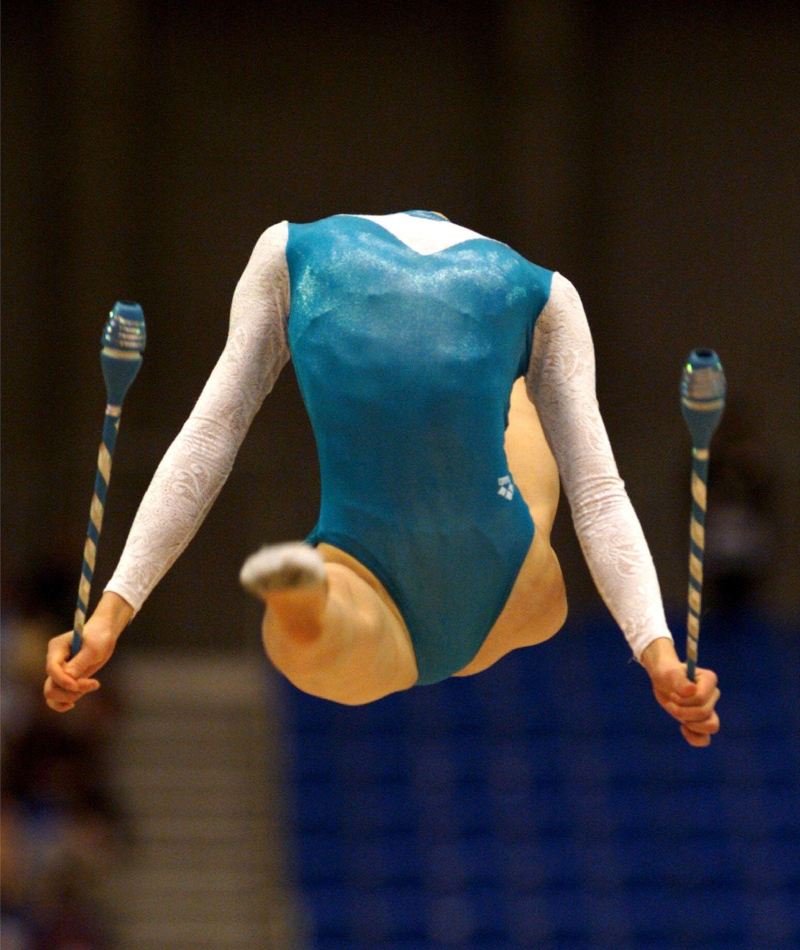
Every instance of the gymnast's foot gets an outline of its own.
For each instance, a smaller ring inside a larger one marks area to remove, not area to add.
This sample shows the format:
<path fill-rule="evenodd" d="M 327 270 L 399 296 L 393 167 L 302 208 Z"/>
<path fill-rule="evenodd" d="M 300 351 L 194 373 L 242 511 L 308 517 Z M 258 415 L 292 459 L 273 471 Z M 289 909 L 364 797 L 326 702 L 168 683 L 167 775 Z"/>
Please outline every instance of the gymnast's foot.
<path fill-rule="evenodd" d="M 246 560 L 240 572 L 240 582 L 246 590 L 266 603 L 288 633 L 312 638 L 319 633 L 323 614 L 328 598 L 328 585 L 324 562 L 317 550 L 306 544 L 297 542 L 264 547 Z"/>

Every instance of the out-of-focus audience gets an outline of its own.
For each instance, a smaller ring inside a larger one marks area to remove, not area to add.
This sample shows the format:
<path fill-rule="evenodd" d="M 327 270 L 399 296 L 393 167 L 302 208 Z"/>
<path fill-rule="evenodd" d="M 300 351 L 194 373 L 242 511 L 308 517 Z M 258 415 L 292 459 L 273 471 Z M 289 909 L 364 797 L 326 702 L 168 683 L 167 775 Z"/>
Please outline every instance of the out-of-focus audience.
<path fill-rule="evenodd" d="M 118 710 L 109 676 L 91 703 L 80 705 L 66 715 L 55 714 L 43 704 L 42 689 L 47 642 L 52 636 L 70 628 L 74 582 L 69 571 L 53 562 L 23 575 L 4 565 L 0 634 L 2 645 L 2 864 L 2 950 L 112 950 L 115 944 L 102 904 L 102 879 L 124 854 L 126 838 L 124 823 L 109 788 L 105 763 L 107 740 Z"/>

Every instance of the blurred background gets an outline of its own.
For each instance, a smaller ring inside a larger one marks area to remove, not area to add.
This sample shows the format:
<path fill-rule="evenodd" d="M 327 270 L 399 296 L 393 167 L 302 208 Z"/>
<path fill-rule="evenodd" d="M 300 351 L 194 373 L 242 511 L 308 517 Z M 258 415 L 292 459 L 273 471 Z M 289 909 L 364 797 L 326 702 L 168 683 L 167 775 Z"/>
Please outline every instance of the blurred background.
<path fill-rule="evenodd" d="M 3 950 L 429 948 L 704 948 L 787 950 L 800 946 L 800 703 L 800 341 L 798 333 L 800 218 L 800 18 L 793 2 L 642 2 L 257 0 L 7 0 L 3 7 L 3 371 L 2 376 Z M 689 508 L 689 441 L 677 400 L 681 363 L 694 346 L 718 351 L 729 380 L 729 405 L 713 446 L 701 663 L 721 672 L 723 732 L 706 752 L 689 749 L 656 707 L 590 583 L 563 503 L 553 539 L 567 579 L 572 614 L 560 637 L 473 680 L 417 690 L 358 711 L 308 699 L 277 680 L 259 653 L 258 612 L 237 587 L 240 562 L 263 542 L 301 538 L 314 526 L 318 501 L 317 455 L 290 365 L 255 421 L 230 480 L 197 537 L 127 632 L 98 693 L 67 717 L 50 713 L 40 700 L 45 641 L 71 625 L 105 397 L 97 353 L 106 314 L 117 298 L 140 301 L 148 323 L 148 351 L 123 415 L 95 580 L 95 598 L 114 568 L 139 499 L 223 348 L 232 290 L 261 231 L 278 220 L 309 221 L 337 212 L 382 213 L 417 208 L 436 210 L 571 278 L 583 296 L 597 349 L 599 399 L 621 471 L 651 546 L 676 636 L 682 638 Z"/>

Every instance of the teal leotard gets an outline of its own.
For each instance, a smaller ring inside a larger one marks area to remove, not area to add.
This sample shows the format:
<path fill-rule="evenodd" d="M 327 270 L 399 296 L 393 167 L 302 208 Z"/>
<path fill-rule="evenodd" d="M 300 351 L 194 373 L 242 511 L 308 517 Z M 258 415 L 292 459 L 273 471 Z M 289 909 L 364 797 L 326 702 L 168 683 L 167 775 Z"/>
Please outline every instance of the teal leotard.
<path fill-rule="evenodd" d="M 412 638 L 421 684 L 438 682 L 463 668 L 472 660 L 504 607 L 532 540 L 534 527 L 526 505 L 511 479 L 504 450 L 504 436 L 512 384 L 527 369 L 535 320 L 549 297 L 552 274 L 527 261 L 504 244 L 484 238 L 469 239 L 432 254 L 420 254 L 376 222 L 356 216 L 340 215 L 305 225 L 290 225 L 286 255 L 290 279 L 289 346 L 318 447 L 322 487 L 320 516 L 308 541 L 330 543 L 353 555 L 377 576 L 400 610 Z"/>

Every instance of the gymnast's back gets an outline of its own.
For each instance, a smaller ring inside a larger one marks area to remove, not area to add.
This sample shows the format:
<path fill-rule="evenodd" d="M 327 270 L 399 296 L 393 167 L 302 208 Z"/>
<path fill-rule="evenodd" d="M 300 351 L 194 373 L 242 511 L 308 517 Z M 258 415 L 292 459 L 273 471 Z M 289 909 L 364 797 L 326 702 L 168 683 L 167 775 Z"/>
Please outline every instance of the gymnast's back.
<path fill-rule="evenodd" d="M 289 349 L 317 442 L 322 488 L 320 519 L 309 541 L 333 544 L 357 558 L 375 573 L 398 604 L 413 634 L 438 612 L 453 610 L 453 604 L 440 603 L 415 625 L 413 601 L 400 578 L 411 574 L 411 559 L 418 577 L 433 576 L 443 560 L 461 562 L 485 550 L 488 561 L 498 561 L 498 593 L 485 617 L 472 617 L 476 638 L 485 636 L 531 543 L 533 527 L 527 507 L 513 485 L 503 445 L 512 384 L 527 370 L 535 321 L 550 293 L 551 273 L 530 263 L 507 246 L 460 227 L 431 212 L 414 212 L 378 217 L 339 215 L 306 225 L 289 225 L 286 252 L 290 286 Z M 464 656 L 471 659 L 468 635 Z M 430 559 L 429 571 L 419 559 Z"/>

